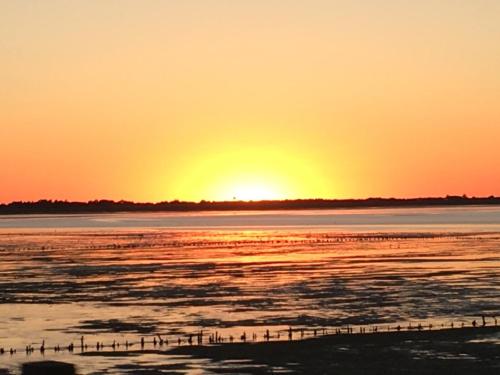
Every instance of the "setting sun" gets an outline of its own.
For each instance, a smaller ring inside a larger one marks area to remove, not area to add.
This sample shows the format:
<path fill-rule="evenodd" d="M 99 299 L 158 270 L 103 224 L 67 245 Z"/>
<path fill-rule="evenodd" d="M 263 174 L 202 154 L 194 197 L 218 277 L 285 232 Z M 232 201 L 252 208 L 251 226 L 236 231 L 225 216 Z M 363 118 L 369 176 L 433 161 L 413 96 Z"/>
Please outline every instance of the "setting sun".
<path fill-rule="evenodd" d="M 0 1 L 0 73 L 2 109 L 0 115 L 1 202 L 46 199 L 89 200 L 103 198 L 140 201 L 326 198 L 441 196 L 449 194 L 488 195 L 500 192 L 499 165 L 500 115 L 498 108 L 500 42 L 500 1 L 307 1 L 108 1 L 89 0 L 69 2 Z"/>
<path fill-rule="evenodd" d="M 270 185 L 263 183 L 248 181 L 250 182 L 244 182 L 238 183 L 233 187 L 229 187 L 229 191 L 234 191 L 233 199 L 238 200 L 246 201 L 257 200 L 267 200 L 280 199 L 282 196 L 277 189 Z"/>
<path fill-rule="evenodd" d="M 196 200 L 208 199 L 225 201 L 234 200 L 263 200 L 292 199 L 308 195 L 310 191 L 318 191 L 325 195 L 335 192 L 333 187 L 324 180 L 322 170 L 304 155 L 298 156 L 298 152 L 294 151 L 292 147 L 284 148 L 251 147 L 245 148 L 229 148 L 219 151 L 215 145 L 214 150 L 200 154 L 193 153 L 190 159 L 186 161 L 185 167 L 180 168 L 181 173 L 174 180 L 158 184 L 176 192 L 176 196 Z"/>
<path fill-rule="evenodd" d="M 482 374 L 499 373 L 500 248 L 500 0 L 70 0 L 3 0 L 0 9 L 0 375 L 13 374 L 209 373 L 246 374 L 284 372 L 294 374 Z"/>

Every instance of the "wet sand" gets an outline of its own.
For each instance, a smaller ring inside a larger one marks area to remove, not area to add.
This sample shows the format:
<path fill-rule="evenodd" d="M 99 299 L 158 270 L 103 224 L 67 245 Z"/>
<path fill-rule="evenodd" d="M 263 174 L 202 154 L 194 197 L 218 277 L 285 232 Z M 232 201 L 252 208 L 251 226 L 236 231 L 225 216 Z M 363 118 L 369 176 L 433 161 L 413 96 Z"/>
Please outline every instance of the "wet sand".
<path fill-rule="evenodd" d="M 463 328 L 419 331 L 386 332 L 357 334 L 336 334 L 301 340 L 249 343 L 230 343 L 202 346 L 181 346 L 173 349 L 121 352 L 87 352 L 81 356 L 93 357 L 97 356 L 136 357 L 152 354 L 185 356 L 209 360 L 216 365 L 211 371 L 215 373 L 239 373 L 254 374 L 282 372 L 312 374 L 455 374 L 497 374 L 500 370 L 500 352 L 498 344 L 500 337 L 500 327 Z M 153 365 L 134 364 L 135 360 L 124 366 L 123 370 L 132 373 L 137 372 L 151 374 L 189 372 L 189 368 L 181 365 L 162 364 L 161 359 Z"/>
<path fill-rule="evenodd" d="M 384 356 L 396 358 L 408 367 L 418 368 L 420 361 L 443 363 L 450 358 L 425 341 L 397 340 L 383 351 L 367 336 L 366 342 L 339 344 L 326 338 L 305 342 L 260 344 L 217 348 L 182 348 L 178 351 L 155 351 L 151 342 L 158 334 L 169 340 L 169 350 L 180 337 L 185 346 L 188 336 L 200 331 L 238 338 L 245 330 L 249 341 L 254 333 L 261 342 L 267 328 L 274 340 L 286 338 L 289 326 L 296 332 L 305 329 L 304 339 L 311 339 L 313 327 L 332 329 L 349 326 L 359 328 L 434 324 L 433 327 L 467 326 L 485 314 L 491 327 L 494 316 L 500 316 L 499 281 L 500 212 L 471 209 L 465 210 L 418 210 L 418 214 L 406 210 L 349 212 L 325 218 L 325 213 L 289 216 L 279 213 L 238 217 L 240 223 L 252 226 L 236 230 L 232 227 L 206 228 L 214 223 L 237 220 L 226 214 L 222 218 L 192 217 L 184 220 L 203 221 L 203 227 L 195 229 L 150 228 L 149 216 L 92 216 L 92 222 L 115 226 L 125 219 L 126 227 L 62 229 L 53 225 L 53 217 L 33 218 L 42 228 L 3 228 L 0 235 L 0 348 L 17 348 L 17 354 L 0 354 L 0 368 L 15 374 L 25 361 L 54 360 L 75 363 L 80 374 L 167 373 L 215 373 L 245 368 L 247 373 L 293 370 L 303 372 L 313 365 L 327 373 L 333 358 L 339 358 L 339 365 L 346 368 L 359 357 L 369 362 Z M 453 345 L 445 345 L 458 360 L 465 361 L 464 368 L 481 366 L 489 347 L 497 349 L 500 339 L 495 332 L 483 346 L 470 346 L 467 337 L 458 337 Z M 67 351 L 53 352 L 54 346 L 78 345 L 83 334 L 91 352 L 98 342 L 106 344 L 106 353 L 81 356 Z M 147 352 L 122 354 L 124 342 L 135 342 L 133 349 L 138 349 L 140 337 L 145 337 Z M 362 225 L 324 227 L 325 223 L 339 220 L 366 223 Z M 482 219 L 467 226 L 461 223 L 472 214 Z M 113 354 L 110 346 L 114 340 L 122 345 Z M 44 341 L 48 349 L 43 356 L 38 349 Z M 379 223 L 393 222 L 389 227 L 368 223 L 374 220 Z M 24 348 L 29 345 L 36 350 L 27 356 Z M 293 222 L 305 225 L 293 228 L 286 226 Z M 316 347 L 316 342 L 325 342 L 325 346 Z M 127 227 L 139 222 L 141 227 Z M 169 216 L 169 221 L 181 219 Z"/>

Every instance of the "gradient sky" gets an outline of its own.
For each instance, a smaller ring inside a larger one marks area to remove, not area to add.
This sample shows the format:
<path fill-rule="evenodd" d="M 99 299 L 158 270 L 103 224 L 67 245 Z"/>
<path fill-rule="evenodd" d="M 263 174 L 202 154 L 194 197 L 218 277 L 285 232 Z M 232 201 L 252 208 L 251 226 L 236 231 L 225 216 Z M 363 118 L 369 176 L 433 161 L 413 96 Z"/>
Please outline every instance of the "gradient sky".
<path fill-rule="evenodd" d="M 500 0 L 373 0 L 367 1 L 301 0 L 204 0 L 154 1 L 148 0 L 0 1 L 0 202 L 43 198 L 81 200 L 103 198 L 145 201 L 222 199 L 396 196 L 400 197 L 457 194 L 480 195 L 500 194 Z"/>

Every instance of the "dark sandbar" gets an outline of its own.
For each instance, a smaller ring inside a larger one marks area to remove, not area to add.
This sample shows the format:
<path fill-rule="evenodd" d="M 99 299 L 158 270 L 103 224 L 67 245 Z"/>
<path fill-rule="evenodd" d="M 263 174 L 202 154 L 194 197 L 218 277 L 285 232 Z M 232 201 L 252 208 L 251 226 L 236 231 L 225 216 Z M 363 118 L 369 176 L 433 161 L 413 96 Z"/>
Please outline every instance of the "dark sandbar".
<path fill-rule="evenodd" d="M 160 351 L 102 352 L 90 352 L 81 354 L 87 356 L 129 356 L 134 357 L 143 353 L 150 353 L 187 356 L 219 362 L 235 363 L 220 370 L 226 373 L 269 373 L 279 369 L 299 373 L 324 374 L 336 373 L 343 374 L 494 374 L 500 373 L 500 327 L 464 328 L 420 331 L 389 332 L 379 333 L 328 335 L 304 340 L 223 344 L 203 346 L 182 346 Z M 257 366 L 243 368 L 237 364 L 239 359 Z M 140 370 L 146 370 L 143 365 L 130 365 Z"/>

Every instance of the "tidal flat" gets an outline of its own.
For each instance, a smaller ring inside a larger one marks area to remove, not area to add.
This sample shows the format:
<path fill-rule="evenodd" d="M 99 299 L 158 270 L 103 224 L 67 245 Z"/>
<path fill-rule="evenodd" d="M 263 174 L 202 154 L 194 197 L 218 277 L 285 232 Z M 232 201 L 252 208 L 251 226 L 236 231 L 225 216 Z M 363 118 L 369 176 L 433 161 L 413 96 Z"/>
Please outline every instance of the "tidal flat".
<path fill-rule="evenodd" d="M 470 208 L 412 209 L 256 213 L 167 215 L 122 214 L 75 216 L 0 217 L 0 347 L 7 351 L 0 358 L 0 368 L 17 374 L 22 363 L 49 358 L 76 364 L 79 374 L 166 373 L 364 373 L 497 373 L 500 336 L 494 319 L 500 315 L 500 208 Z M 204 332 L 203 346 L 189 345 L 189 338 Z M 215 332 L 222 342 L 208 342 Z M 154 340 L 169 340 L 160 348 Z M 87 349 L 79 350 L 82 335 Z M 24 352 L 27 345 L 35 349 L 28 355 Z M 43 355 L 38 351 L 43 342 L 46 348 Z M 290 329 L 294 332 L 292 341 L 287 340 Z M 74 352 L 64 349 L 73 342 Z M 96 343 L 105 344 L 97 353 Z M 481 327 L 484 315 L 487 327 Z M 144 351 L 139 345 L 144 337 Z M 248 342 L 241 343 L 244 333 Z"/>

